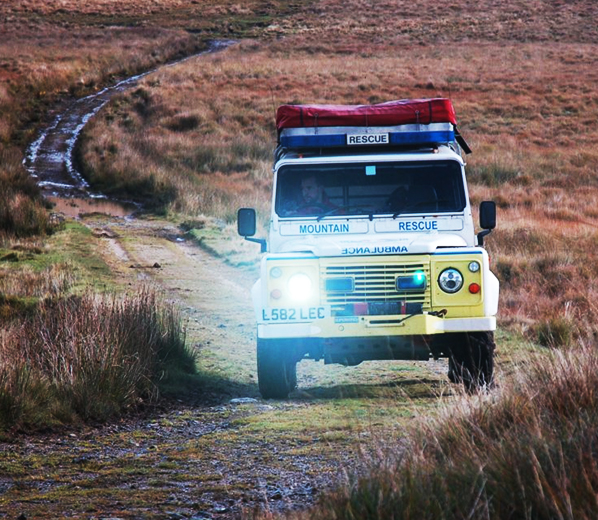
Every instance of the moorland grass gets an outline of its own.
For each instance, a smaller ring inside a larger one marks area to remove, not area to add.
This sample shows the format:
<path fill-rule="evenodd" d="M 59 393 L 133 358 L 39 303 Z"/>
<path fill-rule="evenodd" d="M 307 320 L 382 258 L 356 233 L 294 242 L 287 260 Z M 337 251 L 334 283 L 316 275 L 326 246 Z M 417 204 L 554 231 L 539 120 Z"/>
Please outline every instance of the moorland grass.
<path fill-rule="evenodd" d="M 598 138 L 596 128 L 587 122 L 598 116 L 593 66 L 598 64 L 597 46 L 549 42 L 496 45 L 463 43 L 453 48 L 450 61 L 439 54 L 436 46 L 405 46 L 399 55 L 387 48 L 348 54 L 331 43 L 325 50 L 305 50 L 306 38 L 298 35 L 268 47 L 245 41 L 225 52 L 178 65 L 145 78 L 139 88 L 116 99 L 87 127 L 79 156 L 89 179 L 118 193 L 138 193 L 162 211 L 189 219 L 199 217 L 223 220 L 221 251 L 241 250 L 230 232 L 238 207 L 256 207 L 264 236 L 270 209 L 272 151 L 276 142 L 274 116 L 277 105 L 286 102 L 363 103 L 407 97 L 452 96 L 462 131 L 475 152 L 465 160 L 474 214 L 481 200 L 495 200 L 499 206 L 498 229 L 485 241 L 501 283 L 501 323 L 532 339 L 546 342 L 545 326 L 555 325 L 565 311 L 572 338 L 590 338 L 598 329 L 598 310 L 594 304 L 598 272 L 595 267 L 598 187 L 594 173 L 598 159 L 592 143 Z M 219 245 L 210 238 L 210 249 L 218 251 Z M 138 190 L 140 183 L 149 189 Z"/>
<path fill-rule="evenodd" d="M 0 430 L 37 430 L 80 421 L 104 421 L 151 402 L 158 396 L 161 383 L 172 384 L 168 374 L 195 373 L 195 358 L 185 345 L 185 335 L 178 312 L 172 305 L 164 304 L 153 290 L 145 288 L 133 295 L 117 296 L 88 294 L 44 300 L 28 319 L 12 321 L 2 332 L 0 339 Z"/>
<path fill-rule="evenodd" d="M 20 155 L 15 148 L 4 149 L 0 148 L 0 238 L 9 236 L 18 238 L 29 236 L 46 234 L 52 227 L 48 216 L 48 212 L 41 195 L 41 191 L 34 181 L 23 167 L 20 161 Z"/>
<path fill-rule="evenodd" d="M 114 81 L 205 49 L 208 39 L 239 36 L 268 21 L 273 13 L 297 9 L 277 2 L 245 2 L 243 7 L 220 0 L 181 4 L 176 0 L 166 0 L 150 7 L 142 0 L 86 3 L 63 1 L 5 0 L 0 7 L 0 29 L 3 35 L 0 45 L 0 238 L 9 248 L 0 260 L 4 262 L 0 274 L 0 318 L 3 323 L 0 362 L 0 427 L 30 429 L 81 420 L 102 420 L 119 414 L 156 394 L 156 378 L 169 372 L 170 357 L 161 360 L 167 349 L 179 374 L 191 369 L 189 355 L 184 349 L 181 325 L 172 309 L 161 304 L 152 312 L 155 297 L 144 291 L 119 303 L 94 295 L 72 296 L 86 281 L 62 263 L 40 269 L 30 265 L 29 254 L 13 249 L 15 239 L 34 236 L 42 237 L 54 229 L 37 185 L 22 166 L 23 147 L 34 138 L 39 126 L 52 120 L 54 108 L 69 100 L 96 91 Z M 173 195 L 151 171 L 136 183 L 129 177 L 128 190 L 157 198 L 155 207 L 173 202 Z M 193 119 L 180 118 L 172 122 L 174 129 L 183 132 L 195 124 Z M 98 331 L 105 312 L 111 317 L 106 330 Z M 139 96 L 138 112 L 144 114 L 143 96 Z M 8 268 L 10 262 L 24 266 L 18 269 Z M 162 377 L 162 384 L 177 387 Z M 119 334 L 109 336 L 111 327 Z"/>
<path fill-rule="evenodd" d="M 437 420 L 420 423 L 409 441 L 389 439 L 380 445 L 380 456 L 367 476 L 355 479 L 335 493 L 323 497 L 317 508 L 297 517 L 346 519 L 427 518 L 594 518 L 597 507 L 598 467 L 595 461 L 596 355 L 590 344 L 598 329 L 595 268 L 598 185 L 594 174 L 597 106 L 596 75 L 598 56 L 594 29 L 571 30 L 557 42 L 536 21 L 551 14 L 542 10 L 520 17 L 521 25 L 481 23 L 470 15 L 455 21 L 450 37 L 444 14 L 433 21 L 433 6 L 408 31 L 392 34 L 393 19 L 372 23 L 382 12 L 363 14 L 360 20 L 344 18 L 339 12 L 362 12 L 359 2 L 346 2 L 342 11 L 337 1 L 321 6 L 318 14 L 323 24 L 307 24 L 266 48 L 248 41 L 220 56 L 185 64 L 143 81 L 152 110 L 140 115 L 132 95 L 124 95 L 88 128 L 89 141 L 80 154 L 91 174 L 119 176 L 119 162 L 141 154 L 177 194 L 166 210 L 192 218 L 199 214 L 232 222 L 235 210 L 229 205 L 257 207 L 265 225 L 269 209 L 268 150 L 275 146 L 274 107 L 284 102 L 369 103 L 407 97 L 451 96 L 464 134 L 475 151 L 467 160 L 473 206 L 488 198 L 498 201 L 500 226 L 487 240 L 493 267 L 501 280 L 500 324 L 551 348 L 538 356 L 523 358 L 521 370 L 502 379 L 500 388 L 476 399 L 464 398 Z M 102 161 L 101 152 L 90 145 L 102 139 L 119 143 L 114 162 Z M 440 37 L 482 40 L 451 45 L 450 56 L 432 41 Z M 506 7 L 483 2 L 484 20 L 495 20 L 496 10 Z M 259 154 L 251 154 L 235 145 L 242 139 Z M 564 351 L 569 345 L 579 342 L 581 347 Z M 406 42 L 399 50 L 389 42 Z M 376 26 L 376 44 L 369 41 Z"/>
<path fill-rule="evenodd" d="M 529 358 L 499 390 L 473 399 L 463 396 L 433 419 L 419 419 L 408 441 L 384 443 L 366 475 L 356 477 L 344 487 L 324 497 L 314 509 L 290 518 L 331 519 L 445 519 L 564 518 L 587 519 L 595 518 L 598 486 L 598 464 L 595 457 L 596 431 L 598 427 L 598 356 L 594 345 L 580 344 L 574 348 L 554 351 L 550 357 Z"/>
<path fill-rule="evenodd" d="M 472 201 L 495 199 L 500 204 L 499 227 L 486 241 L 502 284 L 500 323 L 554 347 L 596 333 L 596 237 L 598 188 L 596 180 L 597 55 L 596 4 L 588 0 L 560 6 L 504 2 L 457 2 L 449 9 L 437 3 L 421 2 L 418 17 L 403 16 L 396 4 L 382 3 L 378 9 L 359 0 L 329 1 L 264 28 L 263 35 L 276 39 L 267 49 L 254 42 L 244 42 L 228 54 L 182 65 L 146 78 L 137 92 L 123 95 L 90 128 L 81 155 L 90 179 L 109 188 L 143 192 L 148 199 L 158 199 L 158 208 L 195 220 L 201 214 L 232 222 L 236 206 L 255 206 L 266 222 L 270 186 L 268 154 L 274 143 L 273 114 L 277 104 L 287 102 L 369 103 L 407 97 L 451 96 L 475 154 L 469 161 Z M 422 423 L 410 443 L 389 441 L 370 477 L 358 481 L 325 499 L 308 518 L 591 518 L 596 509 L 595 415 L 596 362 L 594 348 L 583 346 L 569 352 L 553 350 L 553 362 L 538 364 L 525 360 L 524 375 L 503 380 L 500 389 L 486 396 L 461 401 L 436 422 Z M 31 379 L 29 367 L 20 365 L 1 381 L 5 387 L 28 390 L 32 410 L 43 410 L 48 393 L 45 376 Z M 89 74 L 71 88 L 72 70 L 64 81 L 74 93 L 92 89 L 98 80 Z M 15 107 L 12 90 L 1 84 L 0 99 Z M 27 100 L 46 99 L 48 95 L 34 83 Z M 7 140 L 14 132 L 8 118 L 0 123 L 0 134 Z M 3 69 L 18 76 L 18 59 Z M 62 415 L 90 413 L 65 407 Z M 151 386 L 140 385 L 140 395 L 151 394 Z"/>

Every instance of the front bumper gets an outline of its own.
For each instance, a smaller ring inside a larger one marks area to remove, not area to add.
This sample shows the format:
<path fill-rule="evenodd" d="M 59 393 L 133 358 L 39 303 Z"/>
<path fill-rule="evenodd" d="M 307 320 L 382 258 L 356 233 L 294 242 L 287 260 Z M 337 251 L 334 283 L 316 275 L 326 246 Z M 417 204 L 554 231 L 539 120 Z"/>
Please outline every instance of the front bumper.
<path fill-rule="evenodd" d="M 339 323 L 333 318 L 307 323 L 262 323 L 258 324 L 258 337 L 265 339 L 288 338 L 352 338 L 357 337 L 408 336 L 431 335 L 455 332 L 486 331 L 494 331 L 496 327 L 496 318 L 492 316 L 488 317 L 460 318 L 444 318 L 428 314 L 420 314 L 408 316 L 360 316 L 355 323 Z"/>

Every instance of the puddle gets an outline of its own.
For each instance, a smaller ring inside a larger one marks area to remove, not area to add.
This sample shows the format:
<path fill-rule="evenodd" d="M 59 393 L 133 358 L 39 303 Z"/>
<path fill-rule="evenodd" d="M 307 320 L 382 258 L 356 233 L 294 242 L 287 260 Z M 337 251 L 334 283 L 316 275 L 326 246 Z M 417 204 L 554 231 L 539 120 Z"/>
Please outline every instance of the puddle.
<path fill-rule="evenodd" d="M 76 218 L 86 214 L 97 213 L 115 217 L 126 217 L 131 215 L 139 208 L 131 203 L 123 203 L 101 198 L 63 198 L 56 196 L 48 196 L 47 200 L 54 204 L 52 212 L 62 214 L 67 217 Z"/>

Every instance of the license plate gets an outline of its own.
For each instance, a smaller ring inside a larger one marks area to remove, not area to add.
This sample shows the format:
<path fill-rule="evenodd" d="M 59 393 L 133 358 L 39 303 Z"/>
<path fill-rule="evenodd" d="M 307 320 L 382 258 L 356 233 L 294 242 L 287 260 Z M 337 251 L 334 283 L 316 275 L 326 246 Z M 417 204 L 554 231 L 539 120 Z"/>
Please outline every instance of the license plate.
<path fill-rule="evenodd" d="M 287 308 L 266 308 L 262 309 L 262 322 L 297 322 L 314 321 L 324 319 L 330 317 L 330 306 L 315 306 L 313 307 Z"/>

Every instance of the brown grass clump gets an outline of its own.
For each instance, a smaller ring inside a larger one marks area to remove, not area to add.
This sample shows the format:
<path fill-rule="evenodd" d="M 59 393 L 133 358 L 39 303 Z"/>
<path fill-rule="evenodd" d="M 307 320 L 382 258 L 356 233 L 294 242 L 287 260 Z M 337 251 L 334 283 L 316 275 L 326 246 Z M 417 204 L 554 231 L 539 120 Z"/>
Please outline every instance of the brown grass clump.
<path fill-rule="evenodd" d="M 15 149 L 5 150 L 0 149 L 0 238 L 7 235 L 17 237 L 45 234 L 51 227 L 45 206 L 43 202 L 40 190 L 33 180 L 25 170 L 19 160 L 19 155 Z"/>
<path fill-rule="evenodd" d="M 577 349 L 555 353 L 550 361 L 540 358 L 526 360 L 512 383 L 498 394 L 481 397 L 477 401 L 465 398 L 449 408 L 436 419 L 418 424 L 417 431 L 409 442 L 401 441 L 400 448 L 382 449 L 379 460 L 372 465 L 368 475 L 353 480 L 345 487 L 322 499 L 315 509 L 292 518 L 329 519 L 445 519 L 564 518 L 587 519 L 595 518 L 598 487 L 598 464 L 595 457 L 595 433 L 598 426 L 598 357 L 595 346 L 581 346 Z"/>
<path fill-rule="evenodd" d="M 180 318 L 174 307 L 161 303 L 154 291 L 146 289 L 133 296 L 118 297 L 85 295 L 43 301 L 29 319 L 11 324 L 0 334 L 0 429 L 41 429 L 78 420 L 106 420 L 154 399 L 158 393 L 158 381 L 174 373 L 191 372 L 195 370 L 194 358 L 186 348 Z"/>
<path fill-rule="evenodd" d="M 81 155 L 87 177 L 103 191 L 146 201 L 150 206 L 189 215 L 205 214 L 232 220 L 238 205 L 249 198 L 256 202 L 266 194 L 270 186 L 269 164 L 272 153 L 266 130 L 265 119 L 258 108 L 252 106 L 253 101 L 248 99 L 244 115 L 236 114 L 236 103 L 231 99 L 196 99 L 189 96 L 189 92 L 196 92 L 204 80 L 192 69 L 178 67 L 180 72 L 167 71 L 160 73 L 148 84 L 118 99 L 102 119 L 92 122 L 82 147 Z M 162 74 L 169 78 L 168 91 L 161 87 Z"/>
<path fill-rule="evenodd" d="M 41 270 L 35 269 L 31 266 L 26 264 L 19 269 L 15 269 L 5 266 L 0 266 L 0 293 L 5 296 L 11 296 L 19 298 L 36 298 L 40 299 L 53 298 L 67 293 L 74 287 L 75 279 L 72 268 L 67 264 L 55 263 Z M 19 261 L 19 251 L 13 251 L 1 259 L 5 262 Z"/>

